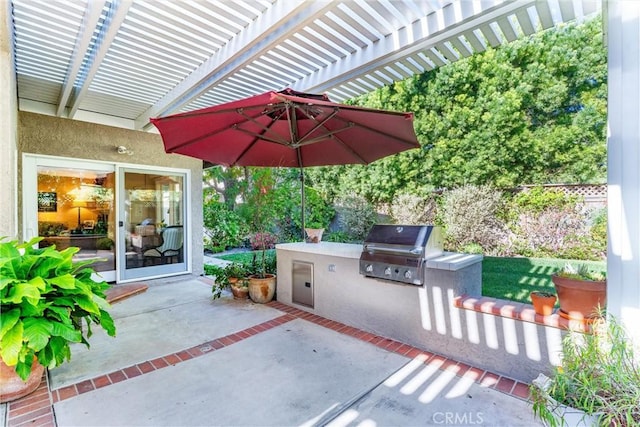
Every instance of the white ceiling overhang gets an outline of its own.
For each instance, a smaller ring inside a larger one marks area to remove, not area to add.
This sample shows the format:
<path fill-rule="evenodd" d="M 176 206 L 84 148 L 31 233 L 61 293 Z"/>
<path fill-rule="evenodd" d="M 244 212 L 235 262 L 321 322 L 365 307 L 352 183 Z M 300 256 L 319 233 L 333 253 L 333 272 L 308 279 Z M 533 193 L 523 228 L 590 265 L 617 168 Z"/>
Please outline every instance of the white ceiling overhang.
<path fill-rule="evenodd" d="M 437 67 L 564 22 L 583 19 L 600 11 L 600 0 L 379 0 L 320 1 L 296 0 L 12 0 L 19 109 L 135 129 L 149 128 L 149 118 L 218 104 L 263 92 L 291 87 L 299 91 L 328 94 L 331 99 L 339 102 L 374 90 L 382 86 Z"/>

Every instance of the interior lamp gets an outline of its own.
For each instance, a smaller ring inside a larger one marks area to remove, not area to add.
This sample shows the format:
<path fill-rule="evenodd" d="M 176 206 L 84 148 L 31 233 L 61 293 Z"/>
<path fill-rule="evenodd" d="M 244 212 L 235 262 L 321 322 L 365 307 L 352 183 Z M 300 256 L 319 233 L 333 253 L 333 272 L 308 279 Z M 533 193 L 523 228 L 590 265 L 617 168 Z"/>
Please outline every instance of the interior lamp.
<path fill-rule="evenodd" d="M 73 203 L 73 207 L 78 209 L 77 226 L 77 230 L 79 231 L 82 229 L 81 224 L 81 208 L 86 207 L 87 205 L 86 201 L 80 200 L 75 200 Z"/>

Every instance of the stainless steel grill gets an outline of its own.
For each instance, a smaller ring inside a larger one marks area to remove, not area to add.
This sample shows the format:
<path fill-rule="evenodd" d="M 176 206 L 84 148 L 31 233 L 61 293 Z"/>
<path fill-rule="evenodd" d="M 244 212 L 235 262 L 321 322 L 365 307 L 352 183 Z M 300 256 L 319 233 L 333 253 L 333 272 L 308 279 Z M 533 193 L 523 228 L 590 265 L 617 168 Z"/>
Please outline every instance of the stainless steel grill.
<path fill-rule="evenodd" d="M 360 274 L 370 277 L 417 285 L 424 285 L 424 272 L 426 260 L 435 257 L 440 256 L 443 252 L 442 233 L 440 228 L 432 225 L 386 225 L 378 224 L 373 226 L 364 242 L 359 264 Z"/>

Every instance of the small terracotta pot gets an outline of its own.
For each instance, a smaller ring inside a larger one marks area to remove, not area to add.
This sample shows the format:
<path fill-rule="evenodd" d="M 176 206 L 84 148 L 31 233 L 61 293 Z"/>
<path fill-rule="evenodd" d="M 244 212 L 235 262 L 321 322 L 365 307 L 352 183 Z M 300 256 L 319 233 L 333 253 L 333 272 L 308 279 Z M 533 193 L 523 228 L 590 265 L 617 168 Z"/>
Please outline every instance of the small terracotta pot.
<path fill-rule="evenodd" d="M 318 229 L 310 228 L 305 228 L 305 231 L 307 235 L 307 242 L 312 243 L 318 243 L 321 241 L 324 229 L 322 228 Z"/>
<path fill-rule="evenodd" d="M 231 284 L 230 286 L 234 299 L 243 300 L 244 300 L 248 299 L 249 293 L 249 288 L 245 286 L 244 287 L 240 286 L 236 286 L 235 284 Z"/>
<path fill-rule="evenodd" d="M 557 298 L 555 295 L 547 295 L 536 291 L 530 292 L 530 296 L 535 312 L 540 315 L 547 316 L 553 314 L 554 306 L 556 302 Z"/>

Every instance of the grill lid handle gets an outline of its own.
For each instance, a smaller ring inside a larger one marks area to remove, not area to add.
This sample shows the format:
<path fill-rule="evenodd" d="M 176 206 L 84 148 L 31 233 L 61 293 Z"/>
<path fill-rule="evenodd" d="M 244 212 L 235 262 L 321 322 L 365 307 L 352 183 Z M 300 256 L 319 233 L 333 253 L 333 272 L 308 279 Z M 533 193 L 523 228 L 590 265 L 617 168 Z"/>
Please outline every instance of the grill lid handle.
<path fill-rule="evenodd" d="M 423 247 L 415 247 L 411 249 L 399 248 L 391 248 L 383 246 L 378 246 L 374 244 L 365 244 L 363 249 L 373 255 L 376 252 L 394 254 L 409 254 L 413 255 L 418 256 L 422 254 L 424 249 Z"/>

